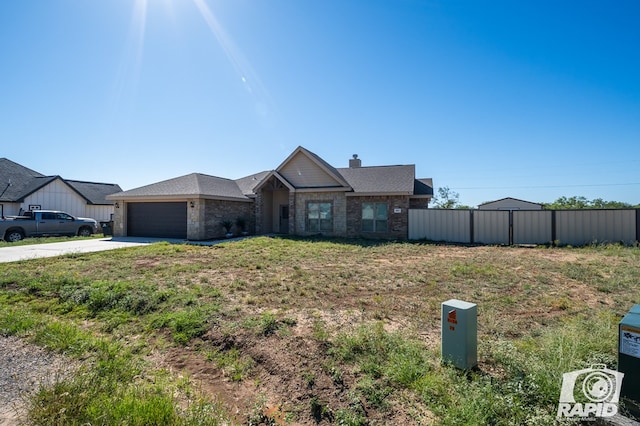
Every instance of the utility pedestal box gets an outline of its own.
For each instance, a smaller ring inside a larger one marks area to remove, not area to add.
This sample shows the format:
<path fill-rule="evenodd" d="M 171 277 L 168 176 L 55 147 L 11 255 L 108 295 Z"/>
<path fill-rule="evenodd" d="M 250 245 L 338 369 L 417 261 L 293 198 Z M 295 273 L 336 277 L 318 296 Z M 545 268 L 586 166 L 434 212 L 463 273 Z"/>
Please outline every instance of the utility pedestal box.
<path fill-rule="evenodd" d="M 619 341 L 618 364 L 618 371 L 624 373 L 620 395 L 624 402 L 627 410 L 636 417 L 640 417 L 640 305 L 636 304 L 631 309 L 623 318 L 619 324 Z"/>
<path fill-rule="evenodd" d="M 454 299 L 442 303 L 441 324 L 442 324 L 441 343 L 441 353 L 443 361 L 449 362 L 458 368 L 466 370 L 471 369 L 477 365 L 477 305 L 472 303 Z"/>

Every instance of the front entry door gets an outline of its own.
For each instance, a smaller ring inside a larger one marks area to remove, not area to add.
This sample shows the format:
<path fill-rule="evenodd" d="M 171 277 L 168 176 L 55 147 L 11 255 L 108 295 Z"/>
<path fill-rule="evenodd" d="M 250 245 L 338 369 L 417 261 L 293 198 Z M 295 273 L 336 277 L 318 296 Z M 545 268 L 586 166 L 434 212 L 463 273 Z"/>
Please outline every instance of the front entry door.
<path fill-rule="evenodd" d="M 280 205 L 279 208 L 279 232 L 281 233 L 288 234 L 289 230 L 289 205 L 284 204 L 286 205 Z"/>

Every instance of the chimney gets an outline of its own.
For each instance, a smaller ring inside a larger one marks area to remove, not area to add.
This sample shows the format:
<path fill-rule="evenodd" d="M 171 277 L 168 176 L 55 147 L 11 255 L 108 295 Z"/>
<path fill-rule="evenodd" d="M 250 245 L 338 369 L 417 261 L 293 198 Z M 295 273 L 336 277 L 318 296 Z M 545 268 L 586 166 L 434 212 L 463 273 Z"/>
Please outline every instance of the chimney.
<path fill-rule="evenodd" d="M 359 159 L 357 154 L 353 154 L 353 158 L 349 160 L 349 168 L 360 168 L 362 164 L 361 160 Z"/>

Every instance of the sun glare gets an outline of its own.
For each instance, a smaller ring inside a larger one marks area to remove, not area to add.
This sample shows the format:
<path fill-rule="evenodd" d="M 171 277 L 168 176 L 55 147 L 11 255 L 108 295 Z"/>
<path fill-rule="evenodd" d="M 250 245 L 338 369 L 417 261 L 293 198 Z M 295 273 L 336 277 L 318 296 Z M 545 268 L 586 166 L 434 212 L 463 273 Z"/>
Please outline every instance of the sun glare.
<path fill-rule="evenodd" d="M 269 105 L 267 93 L 253 69 L 234 44 L 231 39 L 207 4 L 205 0 L 193 0 L 194 3 L 220 46 L 223 50 L 227 58 L 244 87 L 254 100 L 256 113 L 265 120 L 269 112 L 268 104 Z"/>
<path fill-rule="evenodd" d="M 134 99 L 136 94 L 142 61 L 143 54 L 148 0 L 135 0 L 133 6 L 133 11 L 131 16 L 125 49 L 121 60 L 118 66 L 110 108 L 113 112 L 121 109 L 123 105 L 123 100 L 128 97 L 130 101 Z"/>
<path fill-rule="evenodd" d="M 130 93 L 135 96 L 137 89 L 144 54 L 145 34 L 149 10 L 149 8 L 159 4 L 163 4 L 167 13 L 171 18 L 175 18 L 175 0 L 134 0 L 125 53 L 119 68 L 116 84 L 116 102 L 119 104 L 124 93 Z M 268 96 L 257 75 L 231 39 L 205 0 L 191 0 L 206 24 L 244 88 L 253 99 L 256 108 L 256 112 L 264 118 L 268 115 Z M 134 87 L 126 87 L 130 85 Z"/>

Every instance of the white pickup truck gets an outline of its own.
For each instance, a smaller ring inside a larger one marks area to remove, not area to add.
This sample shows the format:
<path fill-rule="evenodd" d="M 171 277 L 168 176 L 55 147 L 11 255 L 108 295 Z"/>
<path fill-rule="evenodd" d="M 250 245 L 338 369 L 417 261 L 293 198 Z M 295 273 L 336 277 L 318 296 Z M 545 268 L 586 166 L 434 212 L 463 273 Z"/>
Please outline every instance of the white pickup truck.
<path fill-rule="evenodd" d="M 24 215 L 5 218 L 0 219 L 0 235 L 5 241 L 10 242 L 19 241 L 26 237 L 64 235 L 75 236 L 88 236 L 98 232 L 98 225 L 96 220 L 88 218 L 77 218 L 64 212 L 49 210 L 37 210 L 35 211 L 25 212 Z"/>

